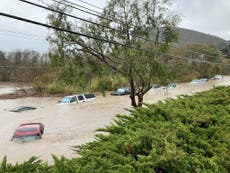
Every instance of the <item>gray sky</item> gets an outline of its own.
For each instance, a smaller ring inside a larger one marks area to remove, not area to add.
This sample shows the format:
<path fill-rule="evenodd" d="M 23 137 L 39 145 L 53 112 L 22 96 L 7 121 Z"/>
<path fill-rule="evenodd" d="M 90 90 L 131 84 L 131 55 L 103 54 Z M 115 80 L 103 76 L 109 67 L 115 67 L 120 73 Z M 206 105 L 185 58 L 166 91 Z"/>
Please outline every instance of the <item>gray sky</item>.
<path fill-rule="evenodd" d="M 230 16 L 230 0 L 174 0 L 174 5 L 175 11 L 182 16 L 182 20 L 178 26 L 218 36 L 226 40 L 230 40 L 230 21 L 228 17 Z M 0 50 L 5 51 L 11 51 L 17 49 L 31 49 L 36 50 L 42 52 L 47 52 L 49 47 L 45 39 L 48 30 L 42 27 L 29 24 L 4 17 L 0 16 Z M 17 0 L 0 0 L 0 12 L 7 13 L 34 20 L 46 23 L 46 11 L 23 3 Z M 106 0 L 83 0 L 100 7 L 104 7 Z M 73 2 L 86 6 L 87 5 L 82 3 L 78 0 L 70 0 Z M 81 15 L 81 17 L 88 17 L 80 13 L 76 14 L 77 15 Z M 37 0 L 29 0 L 37 3 Z M 87 7 L 93 9 L 93 7 L 89 6 Z M 98 8 L 93 10 L 99 10 Z"/>

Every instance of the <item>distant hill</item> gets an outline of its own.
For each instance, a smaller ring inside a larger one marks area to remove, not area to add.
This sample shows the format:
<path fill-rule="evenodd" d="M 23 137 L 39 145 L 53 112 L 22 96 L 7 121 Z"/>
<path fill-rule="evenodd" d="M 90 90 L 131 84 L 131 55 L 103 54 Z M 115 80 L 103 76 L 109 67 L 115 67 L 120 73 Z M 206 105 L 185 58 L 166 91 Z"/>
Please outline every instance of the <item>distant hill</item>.
<path fill-rule="evenodd" d="M 226 40 L 223 39 L 219 37 L 207 34 L 192 30 L 188 29 L 181 28 L 177 28 L 179 35 L 179 44 L 184 44 L 190 42 L 198 43 L 203 44 L 209 44 L 217 46 L 219 49 L 223 49 L 226 45 Z"/>

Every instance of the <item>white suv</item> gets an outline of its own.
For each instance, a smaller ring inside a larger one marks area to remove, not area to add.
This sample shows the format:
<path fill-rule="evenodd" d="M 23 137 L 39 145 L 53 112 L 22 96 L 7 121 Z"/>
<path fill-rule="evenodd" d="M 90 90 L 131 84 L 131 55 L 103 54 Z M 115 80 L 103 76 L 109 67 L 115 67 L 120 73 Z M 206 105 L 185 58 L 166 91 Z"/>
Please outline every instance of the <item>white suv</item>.
<path fill-rule="evenodd" d="M 59 99 L 59 104 L 66 104 L 75 103 L 79 103 L 89 101 L 94 100 L 96 99 L 95 95 L 90 93 L 85 93 L 87 94 L 80 94 L 76 95 L 66 96 L 60 100 Z"/>

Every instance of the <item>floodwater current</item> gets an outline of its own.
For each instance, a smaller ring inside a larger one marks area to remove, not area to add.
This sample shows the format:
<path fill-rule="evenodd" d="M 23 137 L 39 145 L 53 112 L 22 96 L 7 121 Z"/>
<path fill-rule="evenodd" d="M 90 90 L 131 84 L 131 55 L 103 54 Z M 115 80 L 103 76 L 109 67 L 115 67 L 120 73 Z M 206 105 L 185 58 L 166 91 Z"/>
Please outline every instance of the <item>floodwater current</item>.
<path fill-rule="evenodd" d="M 19 162 L 20 163 L 28 159 L 32 156 L 37 156 L 43 160 L 51 164 L 53 163 L 52 154 L 60 157 L 62 155 L 68 158 L 79 157 L 72 149 L 71 147 L 93 141 L 95 139 L 96 129 L 104 127 L 112 123 L 115 118 L 116 114 L 129 114 L 124 108 L 131 108 L 130 103 L 129 96 L 111 96 L 108 92 L 105 97 L 98 94 L 95 100 L 88 102 L 65 105 L 58 105 L 57 102 L 60 98 L 54 97 L 32 97 L 16 99 L 0 100 L 0 161 L 6 154 L 8 162 L 13 163 Z M 225 77 L 220 80 L 211 81 L 202 84 L 194 85 L 187 83 L 178 84 L 176 88 L 167 90 L 167 93 L 164 88 L 152 89 L 145 95 L 144 101 L 147 103 L 156 103 L 157 101 L 169 98 L 176 98 L 176 96 L 183 94 L 192 94 L 196 92 L 207 90 L 214 86 L 223 85 L 230 85 L 230 77 Z M 41 140 L 20 143 L 18 142 L 13 142 L 10 140 L 16 127 L 22 123 L 27 123 L 29 122 L 42 122 L 45 126 L 45 130 Z M 6 109 L 11 109 L 18 106 L 30 106 L 35 107 L 38 109 L 19 113 L 10 112 Z M 9 83 L 0 83 L 0 94 L 3 94 L 11 92 L 15 89 L 15 86 Z"/>

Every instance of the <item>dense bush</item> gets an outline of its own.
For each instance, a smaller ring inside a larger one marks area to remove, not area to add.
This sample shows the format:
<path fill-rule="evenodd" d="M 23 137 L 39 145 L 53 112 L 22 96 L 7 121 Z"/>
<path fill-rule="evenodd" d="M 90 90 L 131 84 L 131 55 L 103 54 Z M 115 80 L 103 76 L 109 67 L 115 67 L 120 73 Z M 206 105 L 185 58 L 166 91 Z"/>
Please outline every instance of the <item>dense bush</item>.
<path fill-rule="evenodd" d="M 133 173 L 141 172 L 145 173 L 230 173 L 230 87 L 219 87 L 209 91 L 200 93 L 193 96 L 181 96 L 181 98 L 163 101 L 155 105 L 148 105 L 144 108 L 139 108 L 135 110 L 130 110 L 130 115 L 119 115 L 114 124 L 98 131 L 109 132 L 109 135 L 98 135 L 96 141 L 82 146 L 73 147 L 82 157 L 69 160 L 64 158 L 58 159 L 54 157 L 55 163 L 52 167 L 46 164 L 33 159 L 33 171 L 28 168 L 26 162 L 21 165 L 8 165 L 4 159 L 0 171 L 1 172 L 58 172 L 100 173 L 104 172 L 113 173 Z"/>
<path fill-rule="evenodd" d="M 224 87 L 198 94 L 195 96 L 187 96 L 175 100 L 171 99 L 156 105 L 147 105 L 147 108 L 141 108 L 131 112 L 131 116 L 126 116 L 120 115 L 115 124 L 101 130 L 111 134 L 107 136 L 98 136 L 98 142 L 94 142 L 84 146 L 77 148 L 83 157 L 77 160 L 75 164 L 79 164 L 79 170 L 76 172 L 107 172 L 127 172 L 179 172 L 183 173 L 188 172 L 230 172 L 230 93 L 230 87 Z"/>

